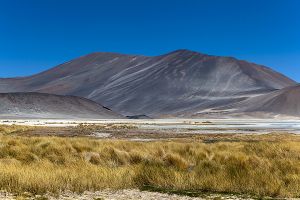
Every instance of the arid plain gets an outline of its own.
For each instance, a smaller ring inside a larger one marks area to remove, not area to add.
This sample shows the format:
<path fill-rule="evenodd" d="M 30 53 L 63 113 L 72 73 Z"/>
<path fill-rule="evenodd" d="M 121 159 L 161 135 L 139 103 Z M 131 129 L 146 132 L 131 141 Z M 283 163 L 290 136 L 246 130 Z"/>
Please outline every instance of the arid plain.
<path fill-rule="evenodd" d="M 268 198 L 294 198 L 300 196 L 300 180 L 299 176 L 300 168 L 300 138 L 298 134 L 300 130 L 300 121 L 294 120 L 272 120 L 250 119 L 246 120 L 212 119 L 143 119 L 138 120 L 126 119 L 96 120 L 18 119 L 0 120 L 1 145 L 0 164 L 1 170 L 0 177 L 3 198 L 12 199 L 160 199 L 245 199 Z"/>

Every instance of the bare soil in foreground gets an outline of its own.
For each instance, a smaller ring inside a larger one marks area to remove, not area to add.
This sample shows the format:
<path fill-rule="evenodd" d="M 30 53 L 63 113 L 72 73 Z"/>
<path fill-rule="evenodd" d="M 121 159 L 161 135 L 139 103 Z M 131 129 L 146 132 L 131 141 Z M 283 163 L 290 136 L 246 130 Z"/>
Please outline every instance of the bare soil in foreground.
<path fill-rule="evenodd" d="M 253 198 L 248 197 L 239 195 L 211 194 L 202 194 L 201 197 L 192 197 L 181 195 L 162 193 L 156 192 L 142 191 L 135 189 L 130 189 L 132 190 L 126 189 L 128 190 L 118 190 L 114 191 L 110 190 L 106 190 L 94 192 L 86 192 L 79 194 L 68 192 L 55 196 L 50 194 L 42 195 L 33 195 L 26 193 L 22 195 L 15 195 L 4 192 L 0 193 L 0 199 L 5 200 L 25 199 L 32 200 L 74 200 L 72 199 L 81 200 L 202 200 L 206 199 L 219 200 L 229 200 L 227 199 L 237 200 L 241 199 L 246 200 L 252 200 Z"/>

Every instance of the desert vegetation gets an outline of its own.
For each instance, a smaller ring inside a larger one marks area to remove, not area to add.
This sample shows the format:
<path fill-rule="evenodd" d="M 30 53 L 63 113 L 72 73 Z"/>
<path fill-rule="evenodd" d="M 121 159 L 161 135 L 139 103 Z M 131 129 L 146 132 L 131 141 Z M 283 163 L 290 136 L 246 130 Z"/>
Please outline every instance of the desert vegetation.
<path fill-rule="evenodd" d="M 103 125 L 97 124 L 80 124 L 76 126 L 73 128 L 73 132 L 75 132 L 81 135 L 86 135 L 90 134 L 94 132 L 101 131 L 113 131 L 124 130 L 128 130 L 137 129 L 138 127 L 132 124 L 126 124 L 112 123 L 110 124 L 101 124 Z"/>
<path fill-rule="evenodd" d="M 58 193 L 68 190 L 75 192 L 94 191 L 108 188 L 113 189 L 127 189 L 132 188 L 191 194 L 198 194 L 205 192 L 246 194 L 261 197 L 265 196 L 278 197 L 300 197 L 300 143 L 297 136 L 287 134 L 282 141 L 283 135 L 272 135 L 256 136 L 257 138 L 262 137 L 261 141 L 240 140 L 226 141 L 221 140 L 208 143 L 201 138 L 185 139 L 178 139 L 166 141 L 144 142 L 135 142 L 123 140 L 99 140 L 90 138 L 78 137 L 71 138 L 67 137 L 43 136 L 33 137 L 14 135 L 16 130 L 21 131 L 19 126 L 1 128 L 0 145 L 0 189 L 14 193 L 20 193 L 29 192 L 33 194 L 42 194 L 47 192 Z"/>
<path fill-rule="evenodd" d="M 11 134 L 15 134 L 22 133 L 28 131 L 30 131 L 36 129 L 35 127 L 30 126 L 14 125 L 0 125 L 0 134 L 2 135 Z"/>

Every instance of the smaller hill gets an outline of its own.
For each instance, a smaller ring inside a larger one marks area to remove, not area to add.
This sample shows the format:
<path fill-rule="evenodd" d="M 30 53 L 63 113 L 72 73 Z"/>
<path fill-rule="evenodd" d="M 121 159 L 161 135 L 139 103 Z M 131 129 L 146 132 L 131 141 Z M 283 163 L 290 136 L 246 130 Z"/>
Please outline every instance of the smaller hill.
<path fill-rule="evenodd" d="M 295 85 L 297 86 L 292 86 L 265 94 L 249 98 L 249 99 L 236 103 L 232 104 L 229 106 L 219 108 L 217 109 L 230 111 L 233 113 L 239 113 L 250 114 L 253 116 L 257 115 L 257 117 L 261 117 L 260 114 L 268 114 L 276 116 L 276 115 L 300 117 L 300 85 Z"/>
<path fill-rule="evenodd" d="M 83 118 L 95 118 L 93 119 L 104 118 L 110 119 L 113 118 L 122 118 L 124 117 L 99 104 L 87 99 L 79 97 L 73 96 L 54 95 L 50 94 L 40 93 L 0 93 L 0 118 L 49 118 L 47 119 L 56 118 L 54 119 L 62 118 L 66 119 Z"/>

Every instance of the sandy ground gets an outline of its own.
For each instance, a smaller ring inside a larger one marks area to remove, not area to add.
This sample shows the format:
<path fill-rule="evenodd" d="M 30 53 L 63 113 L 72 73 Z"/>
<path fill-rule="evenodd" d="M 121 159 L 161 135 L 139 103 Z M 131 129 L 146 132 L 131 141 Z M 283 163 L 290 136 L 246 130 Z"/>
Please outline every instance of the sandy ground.
<path fill-rule="evenodd" d="M 71 200 L 75 199 L 80 200 L 194 200 L 215 199 L 228 199 L 237 200 L 239 199 L 250 200 L 251 198 L 232 195 L 221 195 L 215 194 L 207 195 L 203 195 L 203 197 L 195 197 L 181 196 L 173 194 L 166 194 L 154 192 L 141 191 L 137 190 L 122 190 L 114 191 L 106 190 L 104 191 L 90 192 L 86 192 L 82 194 L 69 193 L 65 193 L 57 197 L 49 195 L 42 196 L 38 195 L 33 197 L 26 197 L 27 194 L 24 195 L 24 199 L 33 200 L 41 199 L 58 200 Z M 18 199 L 17 197 L 9 193 L 1 192 L 0 195 L 0 200 L 9 200 Z"/>

